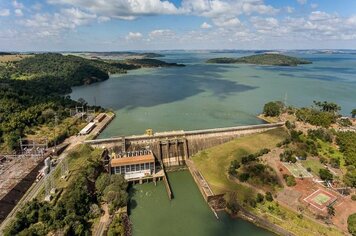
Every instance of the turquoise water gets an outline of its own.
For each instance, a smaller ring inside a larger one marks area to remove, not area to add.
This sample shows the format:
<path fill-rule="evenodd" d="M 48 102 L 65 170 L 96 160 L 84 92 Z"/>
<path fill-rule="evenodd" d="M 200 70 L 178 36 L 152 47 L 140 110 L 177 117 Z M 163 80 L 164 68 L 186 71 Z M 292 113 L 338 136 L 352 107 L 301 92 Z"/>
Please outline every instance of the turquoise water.
<path fill-rule="evenodd" d="M 134 186 L 135 193 L 132 200 L 130 218 L 133 224 L 133 236 L 227 236 L 238 235 L 269 236 L 273 234 L 250 223 L 239 219 L 232 219 L 225 213 L 219 213 L 219 220 L 216 219 L 213 213 L 205 202 L 188 171 L 179 171 L 181 172 L 168 173 L 174 196 L 173 200 L 169 201 L 163 182 L 159 182 L 155 187 L 153 183 Z"/>
<path fill-rule="evenodd" d="M 337 54 L 333 55 L 317 54 L 293 54 L 311 60 L 313 64 L 294 67 L 282 67 L 243 65 L 227 65 L 205 64 L 204 61 L 209 58 L 225 56 L 238 56 L 246 54 L 231 53 L 165 52 L 166 56 L 163 60 L 185 63 L 187 67 L 145 69 L 132 71 L 124 75 L 113 75 L 109 80 L 87 86 L 75 87 L 71 95 L 74 99 L 83 98 L 90 104 L 95 104 L 111 108 L 117 113 L 117 117 L 101 135 L 103 137 L 144 133 L 147 128 L 152 128 L 156 131 L 173 130 L 184 130 L 231 126 L 236 125 L 262 123 L 255 116 L 260 112 L 266 102 L 273 100 L 286 100 L 287 104 L 299 106 L 310 106 L 314 100 L 325 100 L 337 102 L 343 107 L 342 114 L 349 114 L 352 109 L 356 107 L 356 54 Z"/>

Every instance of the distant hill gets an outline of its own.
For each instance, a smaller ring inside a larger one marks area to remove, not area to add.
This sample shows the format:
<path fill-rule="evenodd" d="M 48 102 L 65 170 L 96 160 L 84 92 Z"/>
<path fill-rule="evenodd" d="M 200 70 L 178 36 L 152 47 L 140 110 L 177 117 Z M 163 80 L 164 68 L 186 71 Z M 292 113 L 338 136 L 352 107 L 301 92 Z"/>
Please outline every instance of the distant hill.
<path fill-rule="evenodd" d="M 71 55 L 65 56 L 55 53 L 47 53 L 43 54 L 37 54 L 34 56 L 25 58 L 19 61 L 15 62 L 12 66 L 8 68 L 12 79 L 27 79 L 31 80 L 40 77 L 51 77 L 64 80 L 70 86 L 86 84 L 105 80 L 109 78 L 108 73 L 124 73 L 127 71 L 119 65 L 115 65 L 99 60 L 90 60 Z"/>
<path fill-rule="evenodd" d="M 169 63 L 155 59 L 137 59 L 115 60 L 89 59 L 72 55 L 64 55 L 56 53 L 47 53 L 43 54 L 37 54 L 34 56 L 25 58 L 15 62 L 10 66 L 7 69 L 12 79 L 31 80 L 40 77 L 51 77 L 55 79 L 63 79 L 69 86 L 73 86 L 85 84 L 89 84 L 105 80 L 109 78 L 109 74 L 121 73 L 125 73 L 129 70 L 138 69 L 144 67 L 158 67 L 185 66 L 175 63 Z M 0 68 L 0 72 L 5 68 Z"/>
<path fill-rule="evenodd" d="M 238 58 L 226 58 L 228 57 L 221 58 L 217 58 L 210 59 L 206 62 L 208 63 L 232 64 L 249 64 L 262 65 L 283 66 L 296 66 L 302 64 L 311 64 L 312 62 L 306 60 L 280 54 L 258 54 L 260 55 L 255 55 L 242 57 Z"/>
<path fill-rule="evenodd" d="M 154 59 L 127 59 L 122 62 L 125 64 L 133 65 L 143 67 L 181 67 L 185 66 L 184 64 L 172 63 L 168 63 L 160 60 Z"/>
<path fill-rule="evenodd" d="M 7 55 L 12 55 L 12 53 L 6 52 L 0 52 L 0 56 Z"/>
<path fill-rule="evenodd" d="M 72 55 L 77 55 L 86 58 L 91 59 L 95 58 L 98 59 L 104 59 L 102 60 L 109 59 L 144 59 L 157 58 L 164 57 L 164 55 L 156 53 L 146 52 L 141 53 L 139 52 L 89 52 L 87 53 L 75 53 Z"/>

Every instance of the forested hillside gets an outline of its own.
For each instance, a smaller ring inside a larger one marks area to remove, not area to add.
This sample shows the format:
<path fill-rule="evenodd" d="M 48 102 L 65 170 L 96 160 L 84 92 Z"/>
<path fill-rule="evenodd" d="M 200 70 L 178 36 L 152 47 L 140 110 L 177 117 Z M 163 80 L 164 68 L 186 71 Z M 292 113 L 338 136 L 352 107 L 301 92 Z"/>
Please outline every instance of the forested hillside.
<path fill-rule="evenodd" d="M 18 144 L 19 138 L 25 134 L 30 128 L 34 126 L 53 122 L 55 113 L 61 120 L 69 116 L 69 108 L 75 106 L 76 102 L 65 96 L 63 96 L 71 91 L 71 86 L 86 84 L 105 80 L 109 78 L 108 73 L 123 73 L 127 71 L 121 67 L 121 64 L 112 64 L 97 60 L 89 60 L 74 56 L 66 56 L 50 53 L 52 54 L 40 54 L 23 59 L 19 61 L 8 63 L 0 67 L 0 139 L 1 149 L 9 151 L 13 150 Z"/>
<path fill-rule="evenodd" d="M 129 70 L 145 67 L 178 66 L 182 66 L 175 63 L 168 63 L 153 59 L 135 60 L 131 61 L 107 60 L 93 60 L 71 55 L 66 56 L 56 53 L 44 53 L 46 54 L 25 55 L 21 55 L 15 60 L 10 60 L 0 64 L 0 153 L 5 150 L 11 151 L 17 148 L 19 138 L 30 131 L 31 127 L 40 125 L 53 123 L 55 113 L 60 120 L 69 116 L 69 108 L 74 106 L 77 103 L 64 95 L 71 92 L 71 87 L 103 81 L 109 78 L 109 74 L 116 73 L 125 73 Z"/>

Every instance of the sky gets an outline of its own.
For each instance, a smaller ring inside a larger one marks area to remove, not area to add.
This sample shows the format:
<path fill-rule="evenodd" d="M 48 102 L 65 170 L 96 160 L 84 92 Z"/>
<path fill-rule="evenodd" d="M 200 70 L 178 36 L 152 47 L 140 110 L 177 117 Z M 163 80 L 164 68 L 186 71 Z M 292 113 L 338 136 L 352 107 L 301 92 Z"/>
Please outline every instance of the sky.
<path fill-rule="evenodd" d="M 187 50 L 226 49 L 356 49 L 356 0 L 0 0 L 0 51 L 117 51 L 140 50 L 160 50 L 183 49 Z"/>

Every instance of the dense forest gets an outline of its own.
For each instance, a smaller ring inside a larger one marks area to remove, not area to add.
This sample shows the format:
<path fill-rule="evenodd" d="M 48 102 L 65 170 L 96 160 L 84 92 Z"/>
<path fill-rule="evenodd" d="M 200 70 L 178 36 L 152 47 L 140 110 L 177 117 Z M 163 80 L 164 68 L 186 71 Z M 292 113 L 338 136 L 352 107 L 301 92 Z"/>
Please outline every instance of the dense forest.
<path fill-rule="evenodd" d="M 21 60 L 5 64 L 0 67 L 0 144 L 2 144 L 2 150 L 10 151 L 17 148 L 19 138 L 25 134 L 30 128 L 34 126 L 51 122 L 54 115 L 49 115 L 47 110 L 55 111 L 60 120 L 69 116 L 69 108 L 75 106 L 76 102 L 71 100 L 68 96 L 63 96 L 71 91 L 71 86 L 86 84 L 105 80 L 109 78 L 108 72 L 114 73 L 125 72 L 125 70 L 116 65 L 112 65 L 101 61 L 93 61 L 73 56 L 63 56 L 60 54 L 40 54 L 22 59 Z"/>
<path fill-rule="evenodd" d="M 206 62 L 208 63 L 212 63 L 233 64 L 249 64 L 264 65 L 285 66 L 296 66 L 302 64 L 311 64 L 311 62 L 306 60 L 284 55 L 278 54 L 258 54 L 260 55 L 255 55 L 237 58 L 226 58 L 228 57 L 220 58 L 216 58 L 210 59 Z"/>

